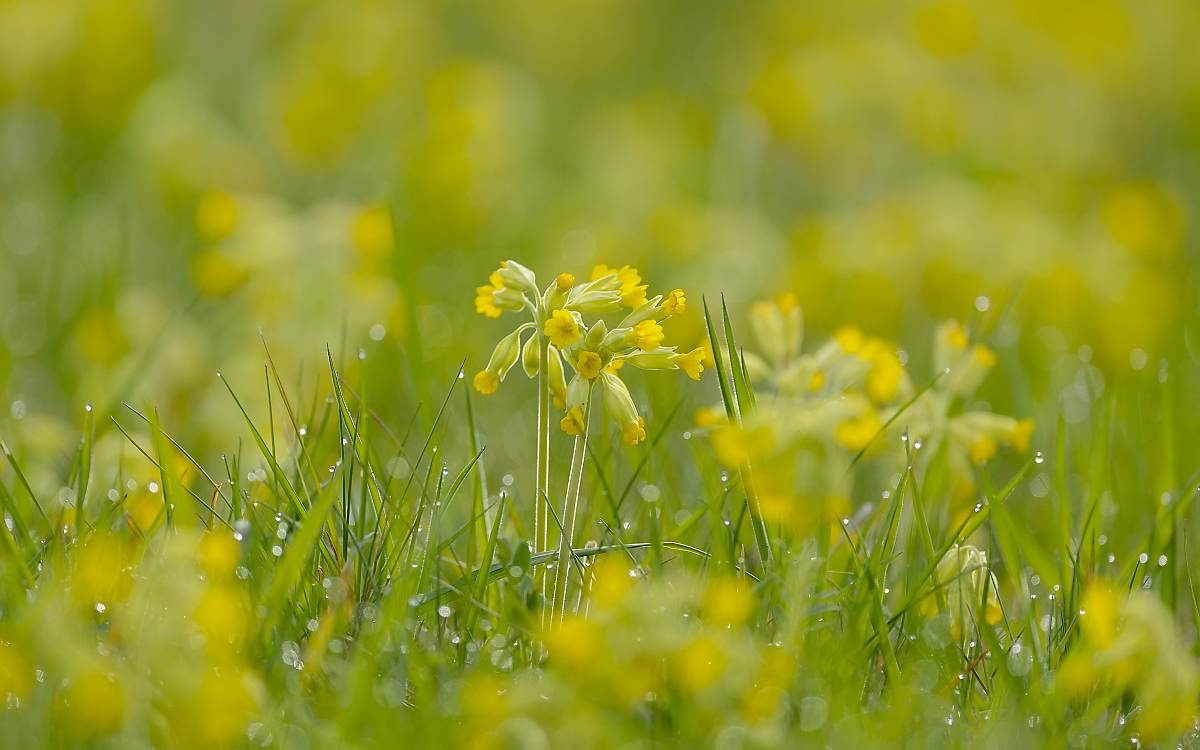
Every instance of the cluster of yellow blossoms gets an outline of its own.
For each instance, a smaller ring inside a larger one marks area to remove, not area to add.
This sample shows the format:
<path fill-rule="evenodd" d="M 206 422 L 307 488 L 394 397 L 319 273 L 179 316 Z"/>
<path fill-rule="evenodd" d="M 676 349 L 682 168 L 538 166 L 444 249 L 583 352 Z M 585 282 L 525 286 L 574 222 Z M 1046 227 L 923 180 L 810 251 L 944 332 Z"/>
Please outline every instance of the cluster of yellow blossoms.
<path fill-rule="evenodd" d="M 803 314 L 793 294 L 751 306 L 749 324 L 759 353 L 741 352 L 747 373 L 762 396 L 753 410 L 742 414 L 741 426 L 729 425 L 717 409 L 703 409 L 696 419 L 702 427 L 712 427 L 713 446 L 721 462 L 733 468 L 750 460 L 755 466 L 755 482 L 765 516 L 772 520 L 795 520 L 794 505 L 798 499 L 840 512 L 848 504 L 849 462 L 861 451 L 898 462 L 905 460 L 904 434 L 929 457 L 944 452 L 953 479 L 952 494 L 961 498 L 974 491 L 974 466 L 987 462 L 1004 443 L 1021 452 L 1027 451 L 1034 423 L 982 410 L 961 410 L 996 362 L 996 355 L 983 344 L 973 344 L 965 328 L 950 320 L 937 329 L 932 360 L 937 376 L 932 385 L 920 392 L 914 385 L 895 344 L 866 335 L 856 327 L 844 327 L 813 352 L 803 353 Z"/>
<path fill-rule="evenodd" d="M 1055 677 L 1055 686 L 1071 699 L 1082 700 L 1098 691 L 1134 692 L 1142 706 L 1136 717 L 1136 726 L 1145 741 L 1154 741 L 1177 735 L 1192 728 L 1196 694 L 1200 681 L 1194 660 L 1183 643 L 1171 612 L 1156 595 L 1146 591 L 1120 592 L 1116 584 L 1098 579 L 1086 588 L 1080 603 L 1079 619 L 1081 635 L 1061 665 Z"/>
<path fill-rule="evenodd" d="M 606 411 L 618 422 L 625 444 L 637 444 L 646 438 L 645 425 L 619 372 L 626 363 L 645 370 L 680 370 L 697 381 L 703 369 L 704 349 L 680 352 L 674 347 L 664 347 L 663 321 L 686 310 L 687 299 L 680 288 L 650 298 L 637 270 L 627 265 L 615 269 L 600 264 L 593 269 L 590 281 L 581 283 L 570 273 L 561 273 L 540 290 L 533 271 L 510 259 L 489 276 L 489 283 L 476 288 L 475 309 L 489 318 L 497 318 L 505 311 L 528 311 L 532 320 L 522 323 L 498 342 L 486 367 L 474 375 L 473 385 L 480 394 L 493 394 L 519 359 L 528 377 L 538 376 L 544 351 L 549 388 L 557 408 L 566 412 L 559 423 L 564 433 L 582 435 L 591 386 L 600 385 Z M 587 325 L 583 314 L 600 315 L 628 309 L 627 314 L 611 328 L 601 318 Z M 568 384 L 563 361 L 575 372 Z M 533 333 L 522 341 L 526 331 Z"/>

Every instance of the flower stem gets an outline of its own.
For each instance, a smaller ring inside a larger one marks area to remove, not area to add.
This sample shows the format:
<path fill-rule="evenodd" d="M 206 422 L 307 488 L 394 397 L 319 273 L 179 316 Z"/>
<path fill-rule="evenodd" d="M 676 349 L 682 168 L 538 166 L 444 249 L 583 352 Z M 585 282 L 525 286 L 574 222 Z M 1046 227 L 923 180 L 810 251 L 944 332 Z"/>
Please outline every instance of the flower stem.
<path fill-rule="evenodd" d="M 566 491 L 561 518 L 562 527 L 559 538 L 559 554 L 555 569 L 555 581 L 553 590 L 551 626 L 561 623 L 565 616 L 567 596 L 568 573 L 571 555 L 573 537 L 578 515 L 579 498 L 590 420 L 591 388 L 584 406 L 584 427 L 582 433 L 575 437 Z"/>
<path fill-rule="evenodd" d="M 549 466 L 550 418 L 550 382 L 547 363 L 549 355 L 549 341 L 541 330 L 537 330 L 539 353 L 539 361 L 537 387 L 537 404 L 536 453 L 534 507 L 533 549 L 535 553 L 548 550 L 548 536 Z M 544 599 L 546 592 L 546 580 L 542 576 L 542 594 Z"/>

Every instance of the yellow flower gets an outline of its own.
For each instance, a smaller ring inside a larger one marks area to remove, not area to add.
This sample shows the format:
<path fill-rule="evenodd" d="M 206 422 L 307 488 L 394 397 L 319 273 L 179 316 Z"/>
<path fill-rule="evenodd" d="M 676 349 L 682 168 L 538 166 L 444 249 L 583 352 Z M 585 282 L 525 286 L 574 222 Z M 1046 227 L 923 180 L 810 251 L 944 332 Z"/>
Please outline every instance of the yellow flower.
<path fill-rule="evenodd" d="M 647 301 L 646 291 L 648 287 L 641 284 L 640 273 L 634 268 L 628 265 L 615 269 L 602 264 L 594 267 L 592 273 L 592 281 L 596 280 L 611 274 L 615 275 L 620 284 L 621 304 L 629 309 L 636 309 Z"/>
<path fill-rule="evenodd" d="M 738 467 L 749 461 L 769 456 L 775 451 L 775 435 L 771 428 L 765 425 L 747 429 L 737 425 L 725 423 L 712 432 L 712 443 L 715 454 L 721 463 L 729 467 Z M 723 414 L 718 420 L 724 421 Z"/>
<path fill-rule="evenodd" d="M 569 273 L 560 273 L 556 278 L 556 285 L 559 290 L 568 290 L 572 288 L 576 281 L 575 276 Z"/>
<path fill-rule="evenodd" d="M 835 431 L 835 440 L 850 451 L 859 451 L 866 447 L 883 426 L 878 414 L 872 410 L 861 415 L 844 421 L 838 425 Z"/>
<path fill-rule="evenodd" d="M 675 289 L 667 294 L 662 304 L 663 311 L 668 315 L 677 315 L 683 313 L 686 309 L 686 298 L 682 289 Z"/>
<path fill-rule="evenodd" d="M 231 533 L 218 530 L 207 532 L 200 540 L 198 548 L 198 561 L 201 568 L 208 577 L 216 579 L 232 577 L 241 558 L 241 549 L 240 544 Z"/>
<path fill-rule="evenodd" d="M 826 377 L 824 371 L 818 370 L 811 375 L 809 382 L 809 391 L 815 393 L 819 391 L 824 387 Z"/>
<path fill-rule="evenodd" d="M 473 379 L 473 385 L 478 392 L 484 395 L 490 395 L 495 393 L 499 388 L 500 380 L 497 374 L 487 369 L 478 372 Z"/>
<path fill-rule="evenodd" d="M 635 422 L 626 423 L 622 429 L 622 439 L 625 445 L 636 445 L 646 439 L 646 432 L 644 426 L 644 419 L 639 416 Z"/>
<path fill-rule="evenodd" d="M 553 311 L 551 317 L 544 322 L 544 334 L 550 338 L 551 343 L 560 349 L 570 346 L 581 338 L 582 334 L 579 324 L 573 314 L 566 310 L 560 309 Z"/>
<path fill-rule="evenodd" d="M 202 195 L 196 207 L 195 222 L 198 233 L 207 241 L 216 242 L 228 237 L 236 228 L 239 222 L 240 208 L 235 198 L 225 191 L 211 190 Z"/>
<path fill-rule="evenodd" d="M 574 406 L 568 411 L 560 421 L 560 427 L 565 434 L 576 436 L 584 434 L 585 422 L 582 408 L 578 406 Z"/>
<path fill-rule="evenodd" d="M 987 368 L 994 367 L 998 361 L 994 352 L 989 348 L 983 345 L 978 345 L 973 348 L 974 355 L 979 364 Z"/>
<path fill-rule="evenodd" d="M 99 666 L 94 666 L 75 676 L 60 695 L 61 719 L 69 731 L 78 738 L 95 739 L 116 733 L 124 723 L 127 709 L 126 692 L 121 682 L 112 674 Z"/>
<path fill-rule="evenodd" d="M 576 364 L 576 369 L 581 376 L 589 380 L 593 379 L 598 376 L 602 367 L 601 357 L 595 352 L 589 351 L 584 351 L 579 354 Z"/>
<path fill-rule="evenodd" d="M 864 336 L 861 330 L 853 326 L 846 326 L 841 328 L 835 333 L 834 338 L 844 351 L 851 354 L 856 353 L 861 349 L 865 342 Z"/>
<path fill-rule="evenodd" d="M 869 353 L 868 359 L 872 365 L 866 376 L 865 388 L 872 400 L 880 404 L 892 401 L 896 396 L 900 386 L 903 375 L 903 367 L 894 351 L 881 342 L 863 348 L 863 354 Z"/>
<path fill-rule="evenodd" d="M 699 380 L 704 368 L 703 364 L 704 352 L 701 348 L 696 348 L 689 352 L 675 355 L 671 358 L 672 362 L 689 377 L 694 380 Z"/>
<path fill-rule="evenodd" d="M 702 614 L 706 623 L 715 626 L 736 626 L 744 624 L 752 613 L 755 606 L 755 596 L 745 581 L 731 576 L 721 576 L 712 578 L 705 594 Z"/>
<path fill-rule="evenodd" d="M 995 440 L 989 436 L 985 435 L 980 437 L 970 444 L 968 451 L 971 461 L 976 464 L 981 464 L 985 463 L 993 457 L 997 450 L 997 445 Z"/>
<path fill-rule="evenodd" d="M 1017 422 L 1009 438 L 1011 445 L 1019 452 L 1024 453 L 1028 451 L 1032 434 L 1035 428 L 1035 423 L 1029 419 L 1022 419 Z"/>
<path fill-rule="evenodd" d="M 961 324 L 956 321 L 948 321 L 945 325 L 945 331 L 946 339 L 950 345 L 958 349 L 965 349 L 968 344 L 968 336 Z"/>
<path fill-rule="evenodd" d="M 484 315 L 490 318 L 498 318 L 501 314 L 501 309 L 496 306 L 493 297 L 493 293 L 497 288 L 491 284 L 480 286 L 476 288 L 475 306 L 476 312 Z"/>
<path fill-rule="evenodd" d="M 390 215 L 387 206 L 370 206 L 363 209 L 354 220 L 352 230 L 352 242 L 364 261 L 379 261 L 389 256 L 393 249 L 393 235 Z"/>
<path fill-rule="evenodd" d="M 650 351 L 659 347 L 665 335 L 660 324 L 653 320 L 646 320 L 639 323 L 630 330 L 626 337 L 626 342 L 644 351 Z"/>
<path fill-rule="evenodd" d="M 687 689 L 697 693 L 714 685 L 724 673 L 728 663 L 728 656 L 711 637 L 701 636 L 687 644 L 677 653 L 672 661 L 672 670 L 681 684 Z"/>
<path fill-rule="evenodd" d="M 617 359 L 615 358 L 610 361 L 609 365 L 605 367 L 605 371 L 611 374 L 616 374 L 625 364 L 625 359 Z"/>

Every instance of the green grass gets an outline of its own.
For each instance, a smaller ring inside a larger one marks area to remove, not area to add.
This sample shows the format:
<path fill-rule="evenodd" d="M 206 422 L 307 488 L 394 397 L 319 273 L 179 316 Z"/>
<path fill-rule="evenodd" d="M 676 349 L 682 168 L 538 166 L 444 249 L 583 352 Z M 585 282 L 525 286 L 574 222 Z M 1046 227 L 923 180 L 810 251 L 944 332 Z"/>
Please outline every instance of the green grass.
<path fill-rule="evenodd" d="M 942 458 L 907 442 L 898 471 L 878 466 L 871 445 L 853 455 L 854 491 L 849 515 L 793 530 L 761 513 L 753 462 L 724 469 L 678 405 L 654 404 L 649 440 L 636 447 L 620 446 L 602 421 L 588 444 L 578 530 L 569 559 L 567 617 L 560 627 L 542 616 L 542 577 L 553 577 L 558 551 L 531 551 L 532 471 L 490 461 L 489 441 L 501 428 L 482 419 L 462 370 L 427 374 L 432 397 L 393 421 L 374 412 L 368 394 L 390 385 L 366 360 L 339 363 L 331 350 L 317 382 L 289 389 L 267 350 L 264 385 L 222 381 L 245 426 L 224 455 L 193 455 L 153 407 L 84 413 L 78 447 L 61 461 L 63 493 L 51 498 L 28 482 L 19 453 L 8 450 L 0 490 L 7 525 L 0 533 L 0 693 L 8 695 L 0 735 L 4 747 L 395 746 L 530 747 L 1015 746 L 1082 747 L 1193 743 L 1194 678 L 1196 478 L 1178 465 L 1171 382 L 1114 387 L 1096 401 L 1090 422 L 1042 421 L 1030 457 L 1002 456 L 980 468 L 973 507 L 950 500 Z M 718 376 L 701 381 L 699 400 L 719 397 L 731 422 L 751 417 L 767 398 L 755 392 L 724 300 L 719 323 L 708 317 Z M 1111 655 L 1079 610 L 1095 605 L 1099 581 L 1112 582 L 1121 655 Z M 1061 671 L 1074 654 L 1095 664 L 1127 657 L 1150 677 L 1090 673 L 1084 689 L 1070 689 Z M 567 442 L 554 432 L 550 493 L 565 491 Z M 871 442 L 888 441 L 905 421 L 909 400 Z M 264 409 L 251 409 L 243 394 L 257 386 Z M 959 544 L 987 553 L 960 564 Z M 563 523 L 551 502 L 551 528 Z"/>

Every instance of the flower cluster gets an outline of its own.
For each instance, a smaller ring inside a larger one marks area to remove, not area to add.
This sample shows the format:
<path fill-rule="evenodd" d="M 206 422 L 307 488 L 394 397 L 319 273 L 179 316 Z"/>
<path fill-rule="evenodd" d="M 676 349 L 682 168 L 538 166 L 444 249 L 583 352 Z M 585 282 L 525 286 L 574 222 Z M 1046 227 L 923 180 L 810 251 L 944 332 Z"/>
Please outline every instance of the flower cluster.
<path fill-rule="evenodd" d="M 489 283 L 476 288 L 475 311 L 494 319 L 506 311 L 527 311 L 532 319 L 522 323 L 498 342 L 486 367 L 475 374 L 473 382 L 478 393 L 493 394 L 519 359 L 530 379 L 538 375 L 544 359 L 548 384 L 556 407 L 565 412 L 559 424 L 563 431 L 572 435 L 582 435 L 592 386 L 599 385 L 606 411 L 618 422 L 625 444 L 637 444 L 646 438 L 645 425 L 619 372 L 626 363 L 645 370 L 680 370 L 697 381 L 703 369 L 703 348 L 681 353 L 673 346 L 663 346 L 664 334 L 661 322 L 686 310 L 686 295 L 679 289 L 649 298 L 639 272 L 630 266 L 611 268 L 600 264 L 593 269 L 590 280 L 581 283 L 570 273 L 559 274 L 542 290 L 533 271 L 510 259 L 489 276 Z M 601 318 L 587 324 L 584 315 L 600 315 L 628 311 L 612 328 Z M 564 360 L 574 373 L 568 383 Z"/>
<path fill-rule="evenodd" d="M 1056 674 L 1055 685 L 1068 696 L 1079 701 L 1101 690 L 1131 691 L 1138 698 L 1142 708 L 1137 714 L 1136 725 L 1144 740 L 1156 740 L 1180 734 L 1192 727 L 1199 678 L 1194 660 L 1183 643 L 1170 610 L 1152 593 L 1137 590 L 1125 596 L 1113 583 L 1097 580 L 1085 590 L 1080 604 L 1079 619 L 1081 637 L 1077 640 Z"/>
<path fill-rule="evenodd" d="M 918 393 L 894 344 L 849 325 L 811 352 L 803 352 L 804 334 L 803 313 L 792 294 L 752 305 L 749 316 L 750 328 L 759 353 L 741 352 L 747 373 L 761 395 L 756 408 L 742 415 L 741 425 L 727 424 L 718 409 L 703 409 L 696 421 L 712 428 L 712 442 L 719 461 L 732 468 L 749 461 L 754 465 L 756 487 L 765 517 L 804 529 L 827 516 L 837 516 L 847 509 L 850 490 L 849 464 L 859 452 L 897 462 L 905 460 L 903 434 L 928 457 L 943 451 L 952 479 L 952 494 L 960 499 L 974 490 L 974 467 L 987 462 L 1005 444 L 1020 452 L 1027 452 L 1034 423 L 978 409 L 962 410 L 996 361 L 996 355 L 983 344 L 972 344 L 967 330 L 952 320 L 938 327 L 932 359 L 939 375 L 930 387 Z M 812 513 L 796 513 L 798 502 Z"/>

